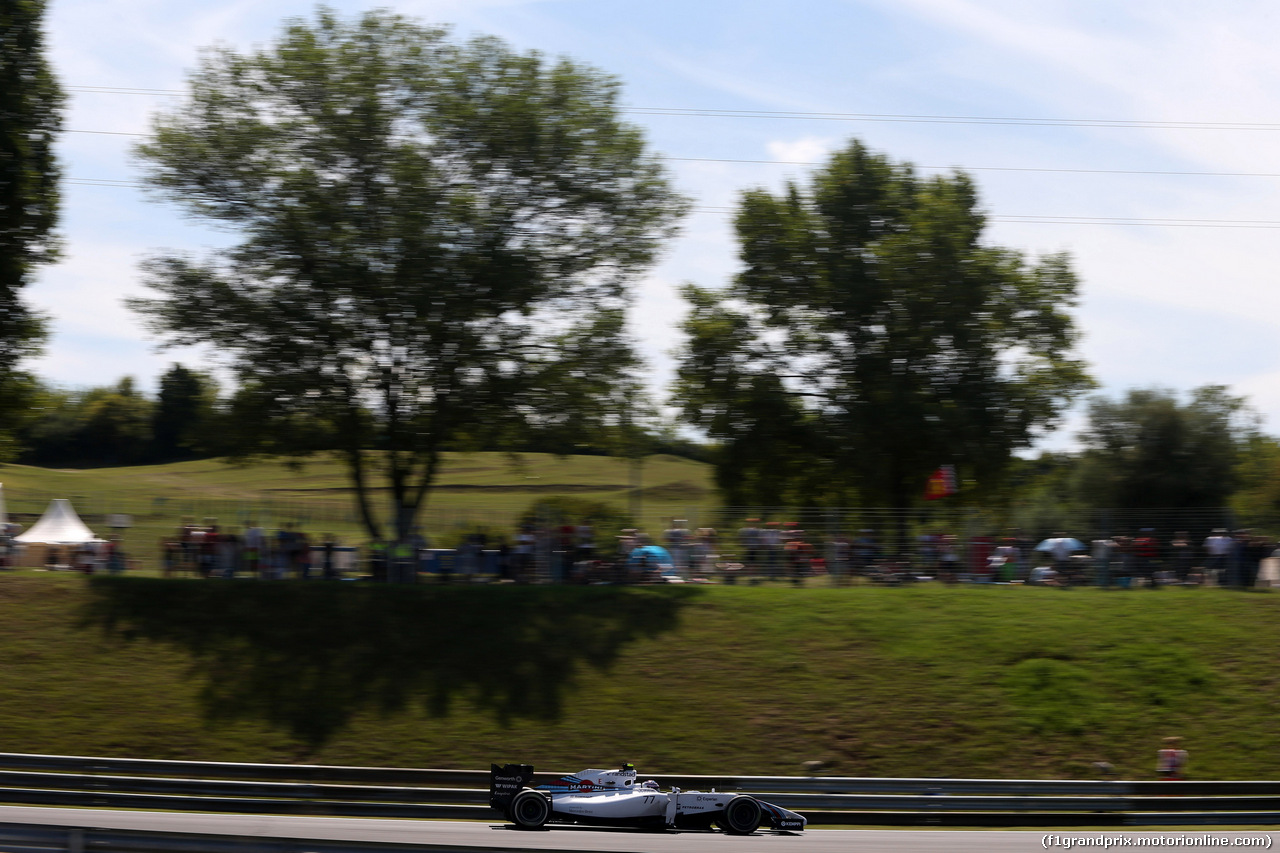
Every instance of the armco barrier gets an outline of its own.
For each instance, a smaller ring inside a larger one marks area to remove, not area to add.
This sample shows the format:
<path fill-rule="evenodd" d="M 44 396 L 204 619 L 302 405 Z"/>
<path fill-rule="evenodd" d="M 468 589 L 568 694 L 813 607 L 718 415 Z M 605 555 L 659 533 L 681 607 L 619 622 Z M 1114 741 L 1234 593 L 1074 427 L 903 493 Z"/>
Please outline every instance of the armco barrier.
<path fill-rule="evenodd" d="M 695 776 L 654 774 L 660 785 L 694 789 L 743 790 L 804 814 L 812 825 L 1070 826 L 1280 824 L 1280 781 L 1149 782 L 1137 781 L 930 779 L 885 779 L 850 777 Z M 0 802 L 40 805 L 223 812 L 414 818 L 489 819 L 487 771 L 377 768 L 169 761 L 138 759 L 0 754 Z M 538 781 L 550 781 L 557 774 L 541 773 Z"/>
<path fill-rule="evenodd" d="M 477 848 L 451 845 L 339 841 L 163 832 L 0 823 L 0 848 L 7 853 L 373 853 L 475 853 Z"/>

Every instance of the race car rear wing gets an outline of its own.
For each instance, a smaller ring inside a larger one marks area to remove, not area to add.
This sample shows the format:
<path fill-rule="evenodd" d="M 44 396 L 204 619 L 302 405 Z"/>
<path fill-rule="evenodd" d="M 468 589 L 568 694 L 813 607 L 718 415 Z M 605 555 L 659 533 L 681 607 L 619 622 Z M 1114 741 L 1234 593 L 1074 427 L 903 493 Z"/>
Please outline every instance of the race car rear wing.
<path fill-rule="evenodd" d="M 490 782 L 490 803 L 491 807 L 505 814 L 513 798 L 533 781 L 533 766 L 517 764 L 497 765 L 491 763 Z"/>

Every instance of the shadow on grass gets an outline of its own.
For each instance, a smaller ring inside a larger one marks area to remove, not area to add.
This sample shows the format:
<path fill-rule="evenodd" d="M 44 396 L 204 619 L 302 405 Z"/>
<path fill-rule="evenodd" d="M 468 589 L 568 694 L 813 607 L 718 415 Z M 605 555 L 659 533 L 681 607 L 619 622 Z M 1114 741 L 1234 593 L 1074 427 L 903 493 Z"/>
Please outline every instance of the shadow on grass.
<path fill-rule="evenodd" d="M 629 642 L 675 629 L 681 608 L 698 593 L 697 588 L 542 587 L 394 587 L 346 583 L 272 583 L 93 577 L 83 623 L 125 640 L 144 639 L 173 645 L 192 655 L 192 675 L 202 682 L 200 697 L 207 720 L 254 719 L 282 728 L 314 749 L 324 744 L 358 713 L 371 710 L 389 714 L 417 705 L 434 716 L 446 716 L 455 697 L 467 697 L 504 723 L 518 717 L 556 720 L 583 664 L 605 671 Z"/>

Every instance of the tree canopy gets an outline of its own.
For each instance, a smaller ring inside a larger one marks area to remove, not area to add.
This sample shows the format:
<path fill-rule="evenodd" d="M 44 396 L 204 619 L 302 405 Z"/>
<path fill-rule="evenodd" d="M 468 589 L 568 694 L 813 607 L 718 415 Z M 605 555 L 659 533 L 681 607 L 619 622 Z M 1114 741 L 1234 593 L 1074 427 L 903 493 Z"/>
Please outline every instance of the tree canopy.
<path fill-rule="evenodd" d="M 831 500 L 908 506 L 922 493 L 928 475 L 942 464 L 955 464 L 964 479 L 982 484 L 997 480 L 1014 450 L 1029 446 L 1039 432 L 1053 426 L 1071 399 L 1090 385 L 1083 364 L 1070 352 L 1077 337 L 1069 311 L 1075 305 L 1077 280 L 1065 255 L 1049 255 L 1031 263 L 1017 252 L 983 242 L 984 219 L 973 182 L 963 173 L 926 178 L 853 140 L 816 172 L 806 187 L 791 183 L 779 194 L 758 188 L 744 193 L 735 220 L 744 269 L 725 291 L 688 288 L 693 308 L 684 326 L 689 341 L 682 353 L 676 397 L 688 420 L 722 443 L 720 483 L 759 484 L 727 495 L 734 502 L 763 503 L 776 494 L 829 494 Z M 782 431 L 787 443 L 808 450 L 786 466 L 760 443 Z"/>
<path fill-rule="evenodd" d="M 1173 391 L 1158 389 L 1136 389 L 1115 400 L 1100 396 L 1090 400 L 1087 426 L 1080 437 L 1085 448 L 1079 463 L 1078 486 L 1081 499 L 1087 504 L 1100 507 L 1133 508 L 1179 507 L 1208 508 L 1224 507 L 1239 484 L 1237 463 L 1257 440 L 1257 420 L 1243 398 L 1230 395 L 1224 386 L 1206 386 L 1193 390 L 1184 404 Z"/>
<path fill-rule="evenodd" d="M 172 461 L 197 457 L 210 448 L 211 426 L 216 416 L 217 394 L 215 385 L 209 377 L 176 363 L 159 378 L 159 387 L 152 420 L 152 445 L 149 456 L 156 461 Z"/>
<path fill-rule="evenodd" d="M 58 245 L 54 229 L 58 221 L 60 171 L 54 155 L 54 144 L 60 127 L 63 95 L 45 57 L 42 24 L 45 0 L 8 0 L 0 5 L 0 460 L 11 456 L 17 449 L 11 433 L 21 422 L 36 386 L 32 378 L 16 370 L 21 361 L 35 353 L 44 336 L 42 320 L 21 301 L 21 291 L 30 282 L 35 268 L 56 258 Z"/>
<path fill-rule="evenodd" d="M 264 421 L 307 425 L 346 455 L 370 535 L 382 534 L 367 495 L 371 475 L 385 472 L 396 509 L 395 534 L 406 536 L 433 480 L 442 447 L 518 423 L 535 429 L 582 422 L 600 397 L 577 383 L 605 384 L 630 362 L 620 324 L 629 280 L 650 262 L 685 206 L 636 127 L 619 120 L 617 80 L 571 60 L 517 52 L 493 38 L 456 43 L 445 32 L 387 12 L 370 12 L 349 22 L 322 8 L 312 20 L 292 20 L 275 45 L 247 54 L 212 48 L 191 76 L 186 103 L 155 119 L 151 137 L 136 149 L 159 196 L 238 235 L 238 243 L 201 259 L 171 254 L 149 260 L 148 283 L 159 295 L 131 303 L 170 344 L 209 344 L 226 356 Z M 275 450 L 305 450 L 309 438 L 292 447 L 276 436 Z"/>

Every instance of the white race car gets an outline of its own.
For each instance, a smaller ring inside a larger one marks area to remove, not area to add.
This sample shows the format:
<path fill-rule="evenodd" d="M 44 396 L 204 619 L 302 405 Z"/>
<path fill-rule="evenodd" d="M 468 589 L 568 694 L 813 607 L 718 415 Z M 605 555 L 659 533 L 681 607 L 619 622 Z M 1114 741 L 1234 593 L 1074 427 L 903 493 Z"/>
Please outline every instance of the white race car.
<path fill-rule="evenodd" d="M 538 829 L 549 823 L 689 829 L 710 829 L 713 824 L 727 834 L 750 835 L 763 824 L 778 832 L 803 831 L 808 821 L 801 815 L 743 794 L 716 792 L 683 791 L 677 788 L 662 792 L 655 781 L 640 782 L 633 766 L 627 763 L 617 770 L 588 769 L 560 778 L 555 784 L 530 787 L 534 769 L 529 765 L 491 765 L 490 805 L 520 829 Z"/>

